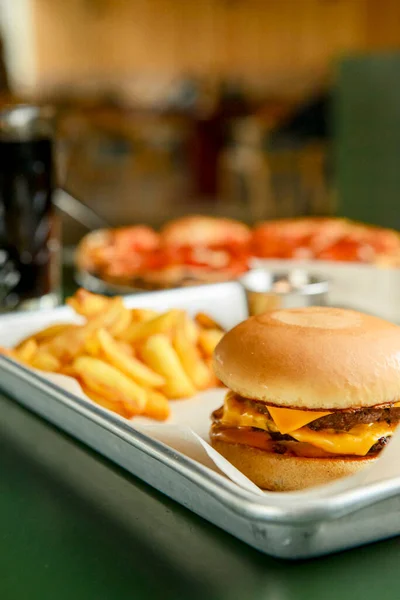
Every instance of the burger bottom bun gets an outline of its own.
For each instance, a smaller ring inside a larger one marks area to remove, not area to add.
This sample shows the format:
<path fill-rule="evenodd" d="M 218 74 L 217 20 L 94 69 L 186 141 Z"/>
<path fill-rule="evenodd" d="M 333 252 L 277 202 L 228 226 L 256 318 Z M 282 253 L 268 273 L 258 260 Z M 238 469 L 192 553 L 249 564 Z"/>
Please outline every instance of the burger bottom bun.
<path fill-rule="evenodd" d="M 277 491 L 294 491 L 323 484 L 355 473 L 375 461 L 378 457 L 342 458 L 312 458 L 289 456 L 272 453 L 245 445 L 212 440 L 211 445 L 216 450 L 259 487 L 264 490 Z"/>

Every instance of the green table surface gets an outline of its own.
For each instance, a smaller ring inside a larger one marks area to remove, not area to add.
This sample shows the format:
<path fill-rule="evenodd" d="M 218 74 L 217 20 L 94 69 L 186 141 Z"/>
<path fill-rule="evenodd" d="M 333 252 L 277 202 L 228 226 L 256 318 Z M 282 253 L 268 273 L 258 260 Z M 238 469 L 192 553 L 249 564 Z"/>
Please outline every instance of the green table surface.
<path fill-rule="evenodd" d="M 400 552 L 400 539 L 394 539 L 324 558 L 295 563 L 275 560 L 254 550 L 158 493 L 8 399 L 0 396 L 0 598 L 6 600 L 104 600 L 159 598 L 166 599 L 271 599 L 275 600 L 398 599 L 400 595 L 398 575 Z"/>
<path fill-rule="evenodd" d="M 294 563 L 275 560 L 254 550 L 155 491 L 4 396 L 0 397 L 0 600 L 50 600 L 191 599 L 347 600 L 383 600 L 400 598 L 399 568 L 400 539 L 394 539 L 324 558 Z"/>

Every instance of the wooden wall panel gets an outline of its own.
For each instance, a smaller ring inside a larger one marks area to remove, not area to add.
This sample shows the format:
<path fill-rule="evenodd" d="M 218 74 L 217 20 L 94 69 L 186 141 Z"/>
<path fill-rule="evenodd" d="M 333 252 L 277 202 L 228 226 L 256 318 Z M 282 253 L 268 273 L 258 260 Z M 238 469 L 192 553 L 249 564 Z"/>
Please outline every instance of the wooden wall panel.
<path fill-rule="evenodd" d="M 367 47 L 379 50 L 392 50 L 400 47 L 400 4 L 399 0 L 367 0 L 366 23 L 366 27 Z"/>
<path fill-rule="evenodd" d="M 295 74 L 300 78 L 324 72 L 332 61 L 341 54 L 400 43 L 400 2 L 396 0 L 273 0 L 67 0 L 33 0 L 34 6 L 38 76 L 38 86 L 61 82 L 81 83 L 91 77 L 109 78 L 132 77 L 142 73 L 172 76 L 189 73 L 215 75 L 227 74 L 256 80 L 261 78 L 273 88 Z"/>

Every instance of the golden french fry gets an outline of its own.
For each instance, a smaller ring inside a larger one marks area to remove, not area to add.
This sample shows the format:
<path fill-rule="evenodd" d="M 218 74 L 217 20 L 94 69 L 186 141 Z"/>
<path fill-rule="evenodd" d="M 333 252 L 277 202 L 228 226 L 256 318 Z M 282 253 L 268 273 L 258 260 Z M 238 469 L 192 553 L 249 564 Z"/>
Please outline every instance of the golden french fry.
<path fill-rule="evenodd" d="M 195 392 L 195 388 L 185 372 L 177 354 L 167 336 L 162 334 L 157 334 L 148 338 L 144 343 L 141 350 L 141 355 L 145 363 L 165 378 L 167 383 L 162 390 L 168 398 L 180 398 L 192 396 Z"/>
<path fill-rule="evenodd" d="M 48 338 L 52 338 L 68 330 L 71 330 L 77 327 L 77 325 L 69 323 L 58 323 L 60 324 L 55 324 L 44 329 L 34 334 L 34 336 L 37 342 L 40 343 L 48 339 Z"/>
<path fill-rule="evenodd" d="M 184 370 L 196 388 L 201 389 L 206 388 L 210 380 L 210 372 L 206 365 L 203 361 L 197 348 L 192 342 L 187 335 L 187 331 L 185 327 L 186 318 L 184 314 L 178 324 L 173 339 L 173 346 L 179 358 Z"/>
<path fill-rule="evenodd" d="M 125 407 L 122 402 L 118 401 L 112 401 L 105 398 L 100 394 L 94 392 L 89 388 L 82 383 L 81 384 L 82 390 L 87 396 L 97 404 L 101 406 L 126 418 L 133 416 Z"/>
<path fill-rule="evenodd" d="M 132 320 L 132 322 L 142 322 L 150 320 L 155 318 L 160 315 L 157 311 L 150 309 L 137 308 L 131 310 Z"/>
<path fill-rule="evenodd" d="M 213 353 L 215 348 L 223 336 L 224 332 L 218 329 L 202 329 L 199 334 L 199 346 L 206 356 L 211 356 Z"/>
<path fill-rule="evenodd" d="M 95 393 L 99 394 L 106 399 L 117 402 L 119 401 L 123 403 L 125 407 L 129 406 L 135 414 L 141 414 L 145 408 L 147 400 L 146 391 L 117 369 L 106 362 L 96 358 L 85 356 L 80 356 L 74 360 L 73 365 L 74 369 L 86 386 Z"/>
<path fill-rule="evenodd" d="M 41 351 L 40 347 L 36 354 L 32 359 L 30 363 L 32 367 L 40 370 L 52 372 L 58 372 L 61 367 L 60 361 L 52 355 L 47 352 Z"/>
<path fill-rule="evenodd" d="M 162 421 L 166 420 L 170 414 L 170 407 L 167 399 L 164 395 L 159 392 L 154 391 L 150 390 L 152 391 L 148 391 L 148 395 L 147 402 L 145 410 L 143 414 L 151 418 Z"/>
<path fill-rule="evenodd" d="M 185 333 L 187 337 L 192 343 L 196 345 L 198 341 L 199 332 L 199 328 L 198 326 L 193 319 L 192 319 L 187 315 L 185 315 L 184 324 Z"/>
<path fill-rule="evenodd" d="M 206 329 L 214 329 L 221 330 L 222 332 L 223 329 L 215 320 L 208 315 L 204 313 L 201 312 L 196 314 L 195 319 L 196 322 L 201 328 Z"/>
<path fill-rule="evenodd" d="M 117 338 L 123 338 L 127 329 L 131 326 L 132 318 L 131 311 L 130 311 L 124 307 L 121 310 L 119 317 L 109 328 L 110 333 Z"/>
<path fill-rule="evenodd" d="M 85 338 L 84 343 L 83 351 L 90 355 L 91 356 L 97 357 L 101 354 L 100 344 L 98 339 L 97 334 L 90 335 L 89 335 Z"/>
<path fill-rule="evenodd" d="M 123 339 L 132 343 L 149 337 L 158 334 L 164 334 L 172 330 L 176 323 L 182 311 L 175 309 L 164 313 L 152 319 L 145 321 L 132 324 L 125 333 L 122 339 Z"/>
<path fill-rule="evenodd" d="M 63 362 L 67 363 L 74 359 L 83 349 L 87 338 L 95 333 L 98 329 L 111 327 L 118 319 L 121 313 L 121 309 L 125 310 L 121 298 L 116 297 L 110 300 L 105 311 L 88 320 L 86 324 L 66 331 L 51 340 L 46 346 L 46 350 Z"/>
<path fill-rule="evenodd" d="M 79 289 L 74 295 L 73 297 L 67 299 L 66 302 L 76 313 L 88 317 L 94 316 L 107 309 L 110 299 L 101 295 L 94 294 L 84 289 Z"/>
<path fill-rule="evenodd" d="M 71 330 L 78 326 L 73 324 L 67 323 L 61 323 L 59 324 L 55 324 L 37 332 L 21 341 L 17 346 L 17 349 L 21 347 L 24 343 L 29 341 L 31 339 L 40 344 L 46 342 L 50 339 L 55 337 L 68 330 Z"/>
<path fill-rule="evenodd" d="M 72 364 L 67 364 L 65 365 L 61 364 L 59 369 L 58 372 L 59 373 L 63 375 L 75 378 L 77 377 L 77 374 Z"/>
<path fill-rule="evenodd" d="M 16 352 L 18 360 L 19 360 L 25 363 L 30 363 L 34 357 L 38 349 L 38 345 L 35 340 L 31 338 L 26 341 L 21 345 L 18 348 Z"/>
<path fill-rule="evenodd" d="M 118 369 L 123 373 L 138 383 L 147 387 L 162 387 L 166 383 L 165 378 L 132 356 L 128 356 L 119 348 L 118 344 L 106 330 L 99 330 L 97 334 L 97 338 L 102 354 L 109 363 Z"/>
<path fill-rule="evenodd" d="M 117 344 L 120 350 L 129 356 L 134 356 L 134 351 L 131 345 L 126 342 L 123 341 L 118 339 Z"/>
<path fill-rule="evenodd" d="M 108 331 L 104 329 L 100 329 L 93 334 L 88 335 L 85 339 L 84 343 L 83 352 L 88 354 L 91 356 L 102 358 L 102 350 L 98 335 L 99 331 Z M 133 349 L 128 343 L 115 340 L 113 336 L 110 335 L 110 337 L 116 345 L 118 349 L 126 355 L 133 356 Z"/>
<path fill-rule="evenodd" d="M 15 349 L 0 348 L 0 353 L 38 369 L 62 374 L 73 377 L 79 381 L 85 392 L 94 402 L 127 418 L 142 414 L 158 420 L 168 419 L 170 410 L 167 398 L 180 398 L 192 396 L 197 390 L 220 384 L 213 373 L 211 365 L 211 357 L 214 349 L 223 334 L 219 324 L 203 313 L 199 313 L 194 321 L 183 310 L 173 309 L 163 313 L 150 309 L 141 308 L 127 309 L 120 297 L 110 298 L 79 290 L 67 303 L 87 321 L 82 324 L 57 323 L 35 333 L 19 343 Z"/>
<path fill-rule="evenodd" d="M 42 347 L 61 361 L 66 363 L 73 359 L 82 349 L 85 343 L 86 338 L 85 331 L 85 326 L 80 326 L 74 329 L 67 330 L 60 335 L 43 344 Z"/>

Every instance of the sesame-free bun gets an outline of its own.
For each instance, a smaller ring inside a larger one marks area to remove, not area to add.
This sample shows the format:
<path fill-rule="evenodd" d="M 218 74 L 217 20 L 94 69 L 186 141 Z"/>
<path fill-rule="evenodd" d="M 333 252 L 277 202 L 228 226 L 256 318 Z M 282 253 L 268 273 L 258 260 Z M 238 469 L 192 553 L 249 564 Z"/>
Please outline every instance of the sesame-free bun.
<path fill-rule="evenodd" d="M 335 410 L 354 409 L 392 403 L 400 400 L 400 327 L 378 318 L 350 310 L 326 307 L 309 307 L 273 311 L 247 319 L 227 333 L 216 347 L 213 361 L 216 375 L 227 387 L 244 397 L 259 400 L 275 406 L 317 410 Z"/>
<path fill-rule="evenodd" d="M 252 481 L 262 489 L 274 491 L 293 491 L 324 484 L 355 473 L 375 461 L 377 457 L 357 457 L 351 458 L 338 456 L 338 458 L 311 458 L 281 455 L 245 445 L 212 440 L 212 446 L 223 456 Z"/>

